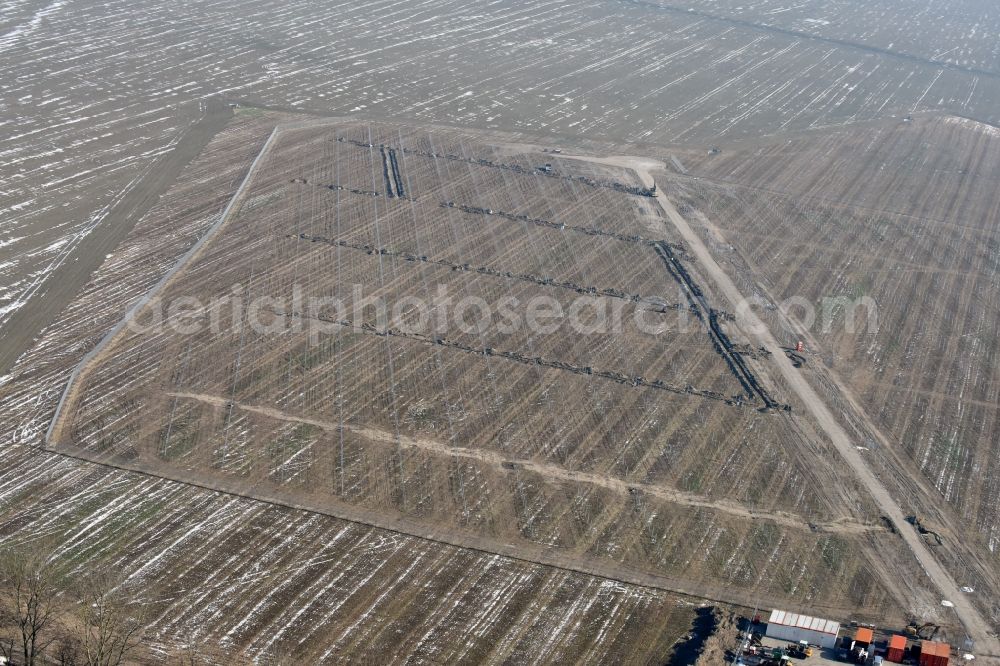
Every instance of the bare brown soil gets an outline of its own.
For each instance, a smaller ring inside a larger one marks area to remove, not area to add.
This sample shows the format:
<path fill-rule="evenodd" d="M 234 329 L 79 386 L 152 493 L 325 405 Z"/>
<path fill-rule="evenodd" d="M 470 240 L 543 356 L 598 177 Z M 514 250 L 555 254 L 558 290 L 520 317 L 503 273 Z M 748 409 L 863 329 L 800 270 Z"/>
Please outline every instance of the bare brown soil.
<path fill-rule="evenodd" d="M 983 614 L 977 645 L 996 651 L 994 632 L 1000 611 L 991 592 L 998 583 L 994 455 L 997 375 L 992 341 L 998 323 L 990 294 L 998 270 L 991 250 L 996 244 L 1000 204 L 986 174 L 996 170 L 997 129 L 958 118 L 920 118 L 855 133 L 801 139 L 744 153 L 725 153 L 692 161 L 708 179 L 678 183 L 670 193 L 690 211 L 689 217 L 747 292 L 774 303 L 794 295 L 820 306 L 822 298 L 866 298 L 877 306 L 878 324 L 870 324 L 863 309 L 850 329 L 842 308 L 828 327 L 793 325 L 765 313 L 772 328 L 807 341 L 818 367 L 805 376 L 827 396 L 852 434 L 864 462 L 895 496 L 907 515 L 920 515 L 949 531 L 943 544 L 929 543 L 937 561 L 949 568 L 956 583 L 944 594 L 949 600 Z M 957 584 L 982 591 L 971 596 L 957 591 Z M 927 542 L 907 524 L 904 535 Z"/>
<path fill-rule="evenodd" d="M 720 305 L 711 282 L 641 190 L 649 185 L 620 167 L 553 158 L 554 174 L 537 173 L 537 156 L 490 148 L 449 133 L 347 123 L 287 130 L 264 159 L 238 215 L 165 289 L 164 296 L 223 294 L 238 283 L 243 297 L 273 296 L 272 315 L 288 320 L 293 283 L 309 295 L 336 295 L 351 304 L 350 284 L 363 284 L 391 301 L 407 294 L 428 295 L 438 283 L 489 302 L 504 294 L 523 301 L 542 292 L 569 307 L 574 286 L 600 285 L 623 294 L 676 294 L 665 300 L 697 309 L 702 320 L 652 338 L 628 326 L 610 335 L 544 334 L 446 331 L 444 341 L 392 332 L 367 315 L 310 346 L 304 330 L 274 337 L 225 321 L 221 331 L 190 336 L 126 330 L 82 377 L 78 398 L 68 403 L 61 444 L 83 455 L 224 489 L 236 482 L 250 495 L 286 497 L 292 506 L 317 507 L 337 515 L 346 505 L 401 518 L 418 535 L 430 529 L 496 553 L 538 553 L 538 561 L 577 562 L 579 570 L 617 570 L 627 582 L 651 575 L 684 582 L 671 590 L 707 589 L 725 580 L 720 598 L 750 603 L 754 596 L 791 601 L 805 594 L 816 609 L 876 608 L 900 618 L 909 602 L 867 574 L 870 548 L 886 529 L 856 492 L 853 507 L 840 503 L 853 486 L 822 480 L 797 442 L 810 427 L 781 412 L 756 411 L 792 398 L 768 361 L 743 356 L 727 346 L 748 339 L 730 322 L 713 320 Z M 833 574 L 851 582 L 834 588 L 821 583 Z"/>
<path fill-rule="evenodd" d="M 166 645 L 195 629 L 228 654 L 351 658 L 361 646 L 392 658 L 488 661 L 662 661 L 685 640 L 699 616 L 676 593 L 750 605 L 758 601 L 837 617 L 900 623 L 907 614 L 940 614 L 937 571 L 927 579 L 902 538 L 882 521 L 882 501 L 842 467 L 826 421 L 816 419 L 781 357 L 743 357 L 754 380 L 792 413 L 759 413 L 760 395 L 748 391 L 705 322 L 648 340 L 631 327 L 607 337 L 448 332 L 445 342 L 396 335 L 366 317 L 332 329 L 325 344 L 310 345 L 301 331 L 276 337 L 247 333 L 240 321 L 224 323 L 220 336 L 124 331 L 83 375 L 55 453 L 20 452 L 21 480 L 0 489 L 3 534 L 68 529 L 67 552 L 84 562 L 111 557 L 133 575 L 158 580 L 156 639 Z M 687 308 L 689 292 L 656 251 L 662 241 L 712 308 L 732 309 L 713 259 L 730 236 L 710 207 L 696 207 L 692 180 L 660 183 L 682 207 L 677 219 L 631 189 L 647 186 L 621 157 L 594 163 L 524 152 L 513 143 L 497 146 L 467 133 L 342 122 L 288 130 L 253 181 L 237 215 L 164 289 L 168 297 L 233 293 L 278 296 L 272 316 L 301 321 L 287 297 L 296 282 L 309 294 L 351 296 L 348 286 L 358 281 L 389 299 L 448 283 L 458 294 L 484 297 L 550 295 L 564 305 L 593 286 L 629 308 L 652 296 Z M 194 167 L 198 173 L 161 201 L 121 255 L 97 273 L 104 285 L 88 287 L 50 348 L 90 350 L 127 304 L 155 283 L 220 211 L 270 127 L 243 117 L 239 127 L 252 141 L 223 133 Z M 2 388 L 7 403 L 26 405 L 15 431 L 29 444 L 53 406 L 33 407 L 25 379 L 60 390 L 72 355 L 46 358 L 44 347 L 30 359 L 33 372 Z M 821 399 L 841 399 L 813 368 L 811 355 L 802 376 Z M 700 647 L 709 660 L 725 649 L 727 608 L 722 607 L 719 634 Z M 738 322 L 723 320 L 719 328 L 734 345 L 756 341 Z M 681 236 L 677 223 L 717 225 L 710 238 Z M 934 553 L 953 572 L 964 553 L 950 549 Z M 171 236 L 178 251 L 136 252 Z M 555 177 L 532 174 L 540 160 L 554 163 Z M 128 274 L 119 299 L 108 286 Z M 211 179 L 221 160 L 232 169 Z M 959 532 L 934 523 L 948 538 Z"/>

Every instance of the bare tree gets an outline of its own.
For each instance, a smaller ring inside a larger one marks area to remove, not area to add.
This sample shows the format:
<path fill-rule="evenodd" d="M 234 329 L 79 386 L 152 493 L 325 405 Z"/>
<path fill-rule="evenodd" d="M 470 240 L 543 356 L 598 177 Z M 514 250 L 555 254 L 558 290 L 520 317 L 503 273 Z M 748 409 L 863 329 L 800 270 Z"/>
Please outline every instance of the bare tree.
<path fill-rule="evenodd" d="M 5 626 L 14 628 L 14 638 L 11 644 L 0 646 L 14 652 L 18 643 L 25 666 L 34 666 L 42 653 L 56 638 L 54 629 L 61 604 L 60 574 L 49 558 L 41 554 L 45 549 L 25 550 L 8 549 L 0 553 L 0 580 L 2 584 L 3 620 Z"/>
<path fill-rule="evenodd" d="M 0 590 L 0 627 L 0 656 L 9 664 L 14 657 L 14 649 L 17 643 L 12 632 L 15 625 L 14 618 L 10 611 L 10 605 L 6 600 L 7 590 Z"/>
<path fill-rule="evenodd" d="M 54 647 L 51 655 L 60 666 L 80 666 L 81 663 L 80 658 L 81 647 L 79 639 L 69 632 L 64 632 L 58 642 Z"/>
<path fill-rule="evenodd" d="M 139 645 L 143 626 L 141 606 L 117 578 L 105 571 L 86 576 L 81 583 L 81 620 L 83 627 L 81 650 L 87 666 L 120 666 Z"/>
<path fill-rule="evenodd" d="M 15 650 L 15 639 L 9 636 L 2 636 L 0 639 L 0 657 L 3 657 L 7 663 L 10 663 L 13 657 Z M 0 626 L 6 629 L 11 625 L 5 613 L 0 618 Z"/>

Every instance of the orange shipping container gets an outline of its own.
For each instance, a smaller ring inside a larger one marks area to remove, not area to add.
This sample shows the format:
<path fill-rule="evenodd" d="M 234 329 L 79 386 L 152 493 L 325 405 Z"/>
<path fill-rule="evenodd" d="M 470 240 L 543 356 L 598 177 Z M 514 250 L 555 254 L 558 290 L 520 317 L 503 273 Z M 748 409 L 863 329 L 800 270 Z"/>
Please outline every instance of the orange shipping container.
<path fill-rule="evenodd" d="M 906 638 L 901 635 L 893 635 L 890 639 L 888 646 L 886 659 L 891 662 L 898 663 L 902 663 L 905 654 L 906 642 Z"/>
<path fill-rule="evenodd" d="M 857 629 L 855 636 L 855 643 L 865 645 L 871 645 L 873 641 L 873 633 L 872 629 L 862 627 Z"/>
<path fill-rule="evenodd" d="M 950 647 L 948 644 L 925 640 L 921 642 L 920 666 L 948 666 L 950 655 Z"/>

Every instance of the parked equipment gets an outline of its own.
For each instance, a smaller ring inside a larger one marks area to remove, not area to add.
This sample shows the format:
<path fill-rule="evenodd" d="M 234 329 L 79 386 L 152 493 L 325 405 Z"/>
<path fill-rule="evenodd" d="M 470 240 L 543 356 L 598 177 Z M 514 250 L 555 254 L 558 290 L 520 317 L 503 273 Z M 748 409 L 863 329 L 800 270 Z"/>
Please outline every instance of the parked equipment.
<path fill-rule="evenodd" d="M 801 640 L 797 643 L 788 643 L 787 652 L 790 656 L 802 659 L 812 656 L 813 650 L 807 641 Z"/>
<path fill-rule="evenodd" d="M 844 646 L 847 652 L 847 660 L 856 664 L 865 664 L 872 652 L 872 645 L 874 638 L 874 634 L 872 629 L 867 627 L 859 627 L 856 631 L 853 638 L 844 637 Z"/>
<path fill-rule="evenodd" d="M 937 634 L 941 627 L 930 621 L 919 626 L 915 620 L 914 622 L 909 623 L 905 630 L 908 636 L 925 640 L 932 640 Z"/>

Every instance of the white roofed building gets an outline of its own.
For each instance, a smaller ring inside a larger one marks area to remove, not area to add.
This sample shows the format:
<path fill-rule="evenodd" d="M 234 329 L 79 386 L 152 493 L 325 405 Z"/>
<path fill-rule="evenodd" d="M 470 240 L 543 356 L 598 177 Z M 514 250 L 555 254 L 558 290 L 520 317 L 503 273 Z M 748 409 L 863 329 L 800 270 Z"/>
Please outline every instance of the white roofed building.
<path fill-rule="evenodd" d="M 840 629 L 840 624 L 834 621 L 783 611 L 777 609 L 772 611 L 767 624 L 765 636 L 795 643 L 805 640 L 810 644 L 826 648 L 834 648 Z"/>

